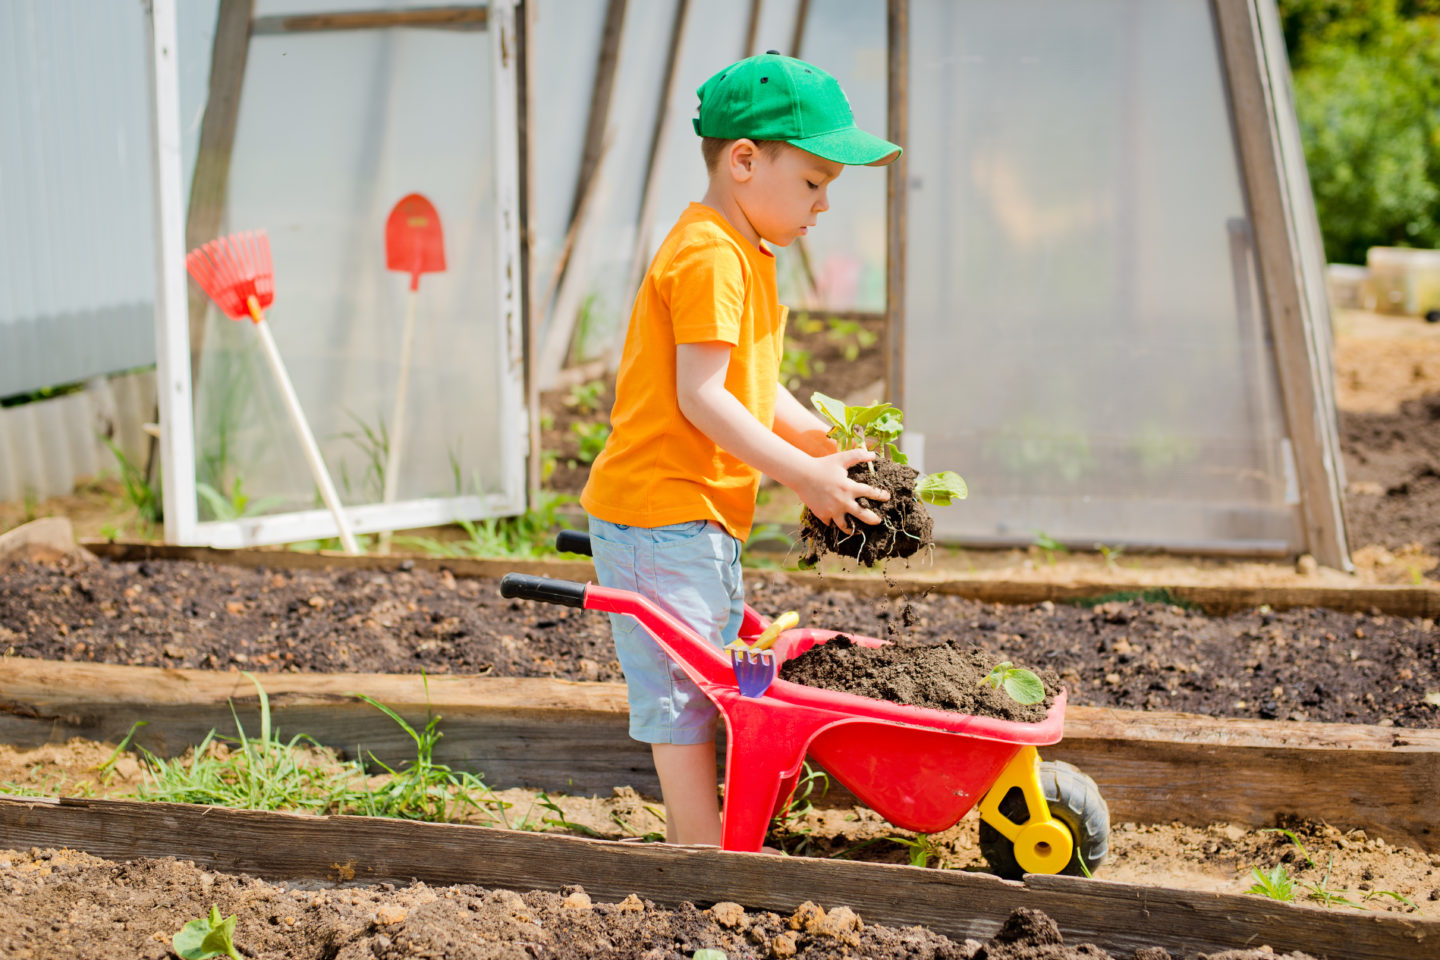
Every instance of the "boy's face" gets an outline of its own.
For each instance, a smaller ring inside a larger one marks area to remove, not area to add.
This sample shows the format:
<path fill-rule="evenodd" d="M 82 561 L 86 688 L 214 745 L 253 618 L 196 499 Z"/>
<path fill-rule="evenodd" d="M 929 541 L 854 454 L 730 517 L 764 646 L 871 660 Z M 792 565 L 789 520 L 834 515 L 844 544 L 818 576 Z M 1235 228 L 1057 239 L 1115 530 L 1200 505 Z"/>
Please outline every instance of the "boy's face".
<path fill-rule="evenodd" d="M 818 214 L 829 209 L 827 189 L 844 169 L 843 165 L 817 156 L 787 144 L 771 154 L 757 148 L 748 157 L 748 176 L 736 185 L 735 196 L 747 220 L 758 235 L 775 246 L 786 247 L 817 223 Z"/>

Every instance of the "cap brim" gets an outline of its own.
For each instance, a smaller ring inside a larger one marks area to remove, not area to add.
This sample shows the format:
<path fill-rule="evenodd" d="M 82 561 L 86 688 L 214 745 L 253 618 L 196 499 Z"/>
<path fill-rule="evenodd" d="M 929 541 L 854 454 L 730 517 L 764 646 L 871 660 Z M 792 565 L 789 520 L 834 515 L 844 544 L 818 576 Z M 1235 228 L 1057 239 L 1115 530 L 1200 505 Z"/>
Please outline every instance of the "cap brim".
<path fill-rule="evenodd" d="M 847 165 L 859 165 L 880 166 L 890 163 L 902 153 L 902 147 L 855 127 L 850 127 L 807 138 L 787 140 L 791 145 L 831 161 Z"/>

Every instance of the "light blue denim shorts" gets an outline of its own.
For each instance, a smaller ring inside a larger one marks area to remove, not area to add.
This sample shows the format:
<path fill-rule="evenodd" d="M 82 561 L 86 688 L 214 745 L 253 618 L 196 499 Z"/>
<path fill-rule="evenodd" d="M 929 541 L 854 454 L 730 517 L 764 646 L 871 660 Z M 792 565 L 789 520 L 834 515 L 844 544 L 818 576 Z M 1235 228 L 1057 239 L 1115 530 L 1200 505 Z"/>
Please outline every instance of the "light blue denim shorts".
<path fill-rule="evenodd" d="M 591 516 L 589 523 L 592 553 L 598 581 L 602 586 L 633 591 L 657 603 L 719 649 L 737 638 L 743 616 L 744 592 L 739 559 L 741 544 L 716 522 L 699 520 L 651 528 L 611 523 Z M 647 743 L 702 744 L 714 739 L 719 711 L 632 616 L 610 613 L 617 655 L 627 682 L 631 738 Z"/>

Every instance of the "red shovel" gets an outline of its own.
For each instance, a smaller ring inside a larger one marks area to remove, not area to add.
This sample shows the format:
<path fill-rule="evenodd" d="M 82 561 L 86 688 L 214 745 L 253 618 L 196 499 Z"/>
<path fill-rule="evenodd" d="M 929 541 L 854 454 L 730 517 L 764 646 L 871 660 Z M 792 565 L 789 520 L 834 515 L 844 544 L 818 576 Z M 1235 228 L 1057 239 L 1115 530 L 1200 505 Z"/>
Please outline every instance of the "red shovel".
<path fill-rule="evenodd" d="M 275 293 L 272 258 L 267 234 L 263 231 L 247 231 L 213 240 L 190 252 L 185 259 L 188 271 L 211 299 L 231 319 L 251 318 L 259 335 L 264 352 L 303 448 L 313 477 L 327 506 L 334 517 L 345 552 L 352 555 L 360 552 L 332 482 L 262 312 L 273 303 Z"/>
<path fill-rule="evenodd" d="M 420 276 L 424 273 L 445 271 L 442 227 L 438 213 L 432 203 L 420 193 L 412 193 L 402 198 L 392 209 L 387 219 L 385 233 L 387 269 L 410 273 L 410 288 L 401 344 L 400 375 L 390 426 L 383 496 L 384 503 L 393 502 L 397 491 L 400 456 L 403 443 L 405 416 Z M 379 553 L 389 553 L 391 530 L 380 533 Z"/>

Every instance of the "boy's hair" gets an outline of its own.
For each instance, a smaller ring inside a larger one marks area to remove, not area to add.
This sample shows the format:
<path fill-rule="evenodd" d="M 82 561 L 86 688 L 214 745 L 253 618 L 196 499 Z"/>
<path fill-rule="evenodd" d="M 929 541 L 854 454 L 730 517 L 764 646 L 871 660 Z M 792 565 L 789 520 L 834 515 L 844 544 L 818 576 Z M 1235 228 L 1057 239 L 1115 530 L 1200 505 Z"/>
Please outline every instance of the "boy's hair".
<path fill-rule="evenodd" d="M 701 137 L 701 151 L 706 165 L 707 173 L 714 174 L 722 154 L 735 139 L 711 137 Z M 757 147 L 768 159 L 774 160 L 788 144 L 783 141 L 775 140 L 753 140 Z"/>

